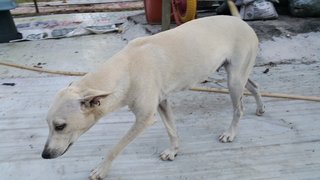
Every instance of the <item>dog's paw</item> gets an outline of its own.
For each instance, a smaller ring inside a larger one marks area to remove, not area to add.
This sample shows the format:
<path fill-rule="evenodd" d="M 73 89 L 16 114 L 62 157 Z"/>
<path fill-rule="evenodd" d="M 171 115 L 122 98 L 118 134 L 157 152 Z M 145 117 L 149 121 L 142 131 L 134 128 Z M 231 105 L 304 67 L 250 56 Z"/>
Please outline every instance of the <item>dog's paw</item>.
<path fill-rule="evenodd" d="M 262 116 L 263 115 L 265 111 L 265 107 L 263 106 L 259 108 L 257 108 L 256 113 L 257 116 Z"/>
<path fill-rule="evenodd" d="M 89 180 L 101 180 L 106 177 L 109 169 L 109 166 L 108 165 L 100 164 L 100 165 L 91 171 L 89 178 Z"/>
<path fill-rule="evenodd" d="M 170 160 L 168 161 L 172 161 L 174 160 L 176 155 L 177 155 L 178 150 L 176 149 L 169 148 L 167 149 L 160 154 L 160 158 L 165 161 Z"/>
<path fill-rule="evenodd" d="M 233 132 L 227 131 L 223 133 L 219 136 L 219 141 L 223 143 L 230 142 L 232 142 L 233 141 L 235 137 L 235 133 Z"/>

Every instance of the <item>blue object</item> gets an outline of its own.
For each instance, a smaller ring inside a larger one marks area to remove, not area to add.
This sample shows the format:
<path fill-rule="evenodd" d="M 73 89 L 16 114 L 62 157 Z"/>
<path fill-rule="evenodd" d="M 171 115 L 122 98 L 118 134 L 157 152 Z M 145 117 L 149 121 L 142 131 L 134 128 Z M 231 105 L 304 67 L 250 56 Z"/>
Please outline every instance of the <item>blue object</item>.
<path fill-rule="evenodd" d="M 0 11 L 9 10 L 16 8 L 17 6 L 15 1 L 7 0 L 0 0 Z"/>
<path fill-rule="evenodd" d="M 8 42 L 12 40 L 19 39 L 23 38 L 22 37 L 21 33 L 18 32 L 11 15 L 10 10 L 16 8 L 17 5 L 16 5 L 15 1 L 9 0 L 0 0 L 0 43 Z"/>

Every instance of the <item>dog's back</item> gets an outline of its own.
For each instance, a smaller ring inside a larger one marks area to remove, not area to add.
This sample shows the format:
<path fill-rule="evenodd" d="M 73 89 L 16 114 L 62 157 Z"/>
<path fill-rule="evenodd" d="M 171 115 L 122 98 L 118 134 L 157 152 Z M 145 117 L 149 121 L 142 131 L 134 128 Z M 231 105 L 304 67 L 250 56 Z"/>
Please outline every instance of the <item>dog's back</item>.
<path fill-rule="evenodd" d="M 128 45 L 129 52 L 132 56 L 130 58 L 133 62 L 134 66 L 140 66 L 134 69 L 139 69 L 140 74 L 142 69 L 147 70 L 149 75 L 144 77 L 143 82 L 150 80 L 157 83 L 165 94 L 173 90 L 179 90 L 187 88 L 204 79 L 227 61 L 237 58 L 237 56 L 248 56 L 248 62 L 245 63 L 253 67 L 253 65 L 258 45 L 258 39 L 252 28 L 239 18 L 230 16 L 213 16 L 191 21 L 172 30 L 160 33 L 154 36 L 139 38 Z M 255 56 L 251 58 L 250 56 Z"/>

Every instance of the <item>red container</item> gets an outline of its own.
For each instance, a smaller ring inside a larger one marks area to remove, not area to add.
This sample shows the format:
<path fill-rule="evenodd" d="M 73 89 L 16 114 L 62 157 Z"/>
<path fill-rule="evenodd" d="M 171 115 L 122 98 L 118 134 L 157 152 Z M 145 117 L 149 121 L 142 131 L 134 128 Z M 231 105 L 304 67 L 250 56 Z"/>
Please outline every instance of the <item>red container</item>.
<path fill-rule="evenodd" d="M 144 4 L 146 17 L 148 23 L 151 24 L 157 24 L 161 23 L 162 11 L 162 0 L 144 0 Z"/>

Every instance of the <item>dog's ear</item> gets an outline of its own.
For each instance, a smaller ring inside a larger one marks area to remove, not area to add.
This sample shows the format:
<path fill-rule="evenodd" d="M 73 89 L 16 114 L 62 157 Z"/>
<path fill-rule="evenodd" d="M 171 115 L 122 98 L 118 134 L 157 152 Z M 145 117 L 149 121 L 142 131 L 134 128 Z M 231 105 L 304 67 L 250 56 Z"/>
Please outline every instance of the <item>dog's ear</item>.
<path fill-rule="evenodd" d="M 81 107 L 86 109 L 91 108 L 93 108 L 101 105 L 101 99 L 103 99 L 107 97 L 110 93 L 98 90 L 94 90 L 90 89 L 92 90 L 86 90 L 88 91 L 84 92 L 83 98 L 81 99 L 80 100 Z"/>

